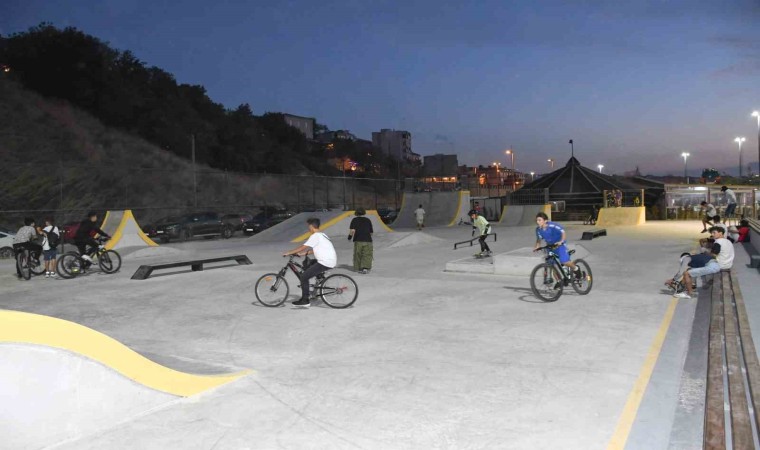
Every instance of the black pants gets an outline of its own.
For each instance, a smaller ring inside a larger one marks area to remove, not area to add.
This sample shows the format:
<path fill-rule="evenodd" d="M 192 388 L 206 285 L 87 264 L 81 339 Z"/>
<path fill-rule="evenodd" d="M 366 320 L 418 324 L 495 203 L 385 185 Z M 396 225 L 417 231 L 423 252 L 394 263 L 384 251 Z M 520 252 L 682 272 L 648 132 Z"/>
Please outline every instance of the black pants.
<path fill-rule="evenodd" d="M 302 299 L 308 299 L 310 287 L 309 286 L 309 280 L 314 277 L 330 269 L 314 261 L 308 268 L 301 273 L 300 278 L 301 285 L 302 291 Z"/>
<path fill-rule="evenodd" d="M 74 243 L 78 250 L 80 255 L 91 254 L 97 251 L 99 247 L 99 243 L 93 238 L 87 238 L 80 240 L 76 240 Z M 87 248 L 88 244 L 90 246 L 89 251 Z"/>
<path fill-rule="evenodd" d="M 38 244 L 31 242 L 26 242 L 24 243 L 13 244 L 14 258 L 19 254 L 22 249 L 28 249 L 32 258 L 39 260 L 40 256 L 42 252 L 42 246 Z M 21 272 L 16 264 L 17 275 L 21 276 Z"/>
<path fill-rule="evenodd" d="M 479 241 L 481 249 L 481 251 L 490 251 L 490 249 L 486 242 L 487 234 L 484 234 L 479 237 Z"/>

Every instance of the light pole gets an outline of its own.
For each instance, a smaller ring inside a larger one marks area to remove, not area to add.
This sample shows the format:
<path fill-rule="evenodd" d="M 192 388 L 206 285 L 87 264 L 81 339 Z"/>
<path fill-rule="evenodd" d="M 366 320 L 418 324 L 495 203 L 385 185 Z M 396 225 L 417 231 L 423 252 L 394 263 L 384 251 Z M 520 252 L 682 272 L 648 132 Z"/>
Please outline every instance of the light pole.
<path fill-rule="evenodd" d="M 547 158 L 547 162 L 551 163 L 550 164 L 551 169 L 553 172 L 554 164 L 554 159 L 549 158 L 548 160 Z"/>
<path fill-rule="evenodd" d="M 534 178 L 535 172 L 531 171 L 530 173 L 531 177 L 531 181 L 534 181 Z"/>
<path fill-rule="evenodd" d="M 691 154 L 687 152 L 683 152 L 681 155 L 682 158 L 683 156 L 684 162 L 684 177 L 686 184 L 689 184 L 689 181 L 687 175 L 687 159 L 690 155 Z"/>
<path fill-rule="evenodd" d="M 742 175 L 742 143 L 746 141 L 746 137 L 735 137 L 734 142 L 738 143 L 739 149 L 739 176 L 741 179 Z"/>
<path fill-rule="evenodd" d="M 571 157 L 574 157 L 574 153 L 573 140 L 571 139 L 570 138 L 569 143 L 571 146 Z"/>
<path fill-rule="evenodd" d="M 515 177 L 514 156 L 514 151 L 511 149 L 507 149 L 509 150 L 506 150 L 505 154 L 510 155 L 511 159 L 511 179 L 512 191 L 516 190 L 515 189 Z"/>
<path fill-rule="evenodd" d="M 596 167 L 598 167 L 599 173 L 602 173 L 602 169 L 604 168 L 604 165 L 600 164 Z"/>
<path fill-rule="evenodd" d="M 760 174 L 760 111 L 752 111 L 754 112 L 750 115 L 757 118 L 758 130 L 758 174 Z"/>

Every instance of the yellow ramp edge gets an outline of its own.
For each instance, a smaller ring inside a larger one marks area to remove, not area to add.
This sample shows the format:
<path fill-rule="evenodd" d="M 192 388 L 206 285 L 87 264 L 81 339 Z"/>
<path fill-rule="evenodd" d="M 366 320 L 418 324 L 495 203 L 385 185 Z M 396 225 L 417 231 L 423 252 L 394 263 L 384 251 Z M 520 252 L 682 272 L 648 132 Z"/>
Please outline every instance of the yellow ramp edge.
<path fill-rule="evenodd" d="M 143 385 L 156 390 L 183 397 L 191 396 L 233 381 L 252 372 L 248 370 L 235 373 L 219 375 L 196 375 L 173 370 L 149 360 L 111 337 L 79 324 L 61 319 L 36 314 L 14 311 L 0 311 L 0 343 L 18 343 L 42 345 L 66 350 L 94 360 Z"/>
<path fill-rule="evenodd" d="M 134 221 L 137 229 L 138 236 L 149 246 L 154 247 L 158 247 L 159 245 L 146 235 L 144 233 L 135 219 L 131 210 L 125 210 L 120 223 L 116 231 L 110 240 L 106 243 L 105 247 L 109 250 L 114 248 L 122 238 L 124 229 L 129 221 L 130 220 Z M 109 211 L 106 216 L 111 212 Z"/>
<path fill-rule="evenodd" d="M 456 225 L 460 217 L 459 216 L 463 201 L 463 198 L 466 193 L 469 197 L 469 191 L 459 191 L 458 199 L 457 204 L 456 211 L 453 218 L 452 219 L 448 225 L 450 227 Z"/>
<path fill-rule="evenodd" d="M 390 228 L 387 224 L 382 221 L 382 219 L 377 211 L 378 210 L 368 210 L 367 212 L 366 210 L 366 215 L 370 215 L 377 216 L 379 222 L 384 229 L 388 232 L 394 232 L 394 230 Z"/>
<path fill-rule="evenodd" d="M 325 229 L 354 214 L 354 211 L 347 211 L 342 214 L 324 223 L 320 224 L 320 231 L 324 231 Z M 290 241 L 296 243 L 303 241 L 309 238 L 309 236 L 312 234 L 308 231 Z"/>

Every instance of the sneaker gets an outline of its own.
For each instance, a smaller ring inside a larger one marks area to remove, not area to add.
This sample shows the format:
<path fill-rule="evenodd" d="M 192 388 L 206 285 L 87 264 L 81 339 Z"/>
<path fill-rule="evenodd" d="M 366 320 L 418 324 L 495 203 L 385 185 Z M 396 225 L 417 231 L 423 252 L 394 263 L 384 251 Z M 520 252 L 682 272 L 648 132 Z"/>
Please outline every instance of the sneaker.
<path fill-rule="evenodd" d="M 701 232 L 701 233 L 705 233 L 709 231 L 707 229 L 703 229 Z"/>
<path fill-rule="evenodd" d="M 51 274 L 50 272 L 45 272 L 45 277 L 48 278 L 52 275 Z"/>
<path fill-rule="evenodd" d="M 362 269 L 358 272 L 361 274 L 367 274 L 369 273 L 368 269 Z"/>
<path fill-rule="evenodd" d="M 303 298 L 298 300 L 292 302 L 292 303 L 294 306 L 298 306 L 309 307 L 310 305 L 310 300 L 307 298 Z"/>
<path fill-rule="evenodd" d="M 681 292 L 674 294 L 674 297 L 679 298 L 685 299 L 689 299 L 692 297 L 686 292 Z"/>
<path fill-rule="evenodd" d="M 89 263 L 93 263 L 94 261 L 92 259 L 89 255 L 83 255 L 82 258 L 85 261 Z"/>

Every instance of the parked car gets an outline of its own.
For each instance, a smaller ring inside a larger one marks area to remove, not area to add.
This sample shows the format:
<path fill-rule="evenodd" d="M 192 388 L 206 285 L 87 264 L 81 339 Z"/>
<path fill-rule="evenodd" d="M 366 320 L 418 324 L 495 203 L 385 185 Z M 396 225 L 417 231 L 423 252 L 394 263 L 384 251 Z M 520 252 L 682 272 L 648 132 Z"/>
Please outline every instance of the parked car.
<path fill-rule="evenodd" d="M 383 222 L 386 224 L 389 224 L 396 220 L 398 214 L 398 210 L 387 208 L 378 208 L 378 214 Z"/>
<path fill-rule="evenodd" d="M 177 222 L 180 218 L 176 216 L 168 216 L 162 218 L 158 220 L 153 223 L 146 224 L 141 227 L 142 231 L 151 239 L 155 238 L 159 236 L 158 231 L 158 226 L 161 224 L 165 224 Z"/>
<path fill-rule="evenodd" d="M 174 240 L 186 241 L 199 236 L 209 239 L 214 237 L 229 238 L 232 234 L 232 228 L 224 223 L 218 213 L 211 212 L 189 214 L 176 218 L 178 220 L 170 221 L 157 225 L 156 234 L 164 243 Z"/>
<path fill-rule="evenodd" d="M 294 212 L 283 209 L 277 209 L 262 212 L 253 217 L 252 219 L 244 223 L 242 229 L 245 235 L 250 236 L 273 226 L 295 215 Z"/>
<path fill-rule="evenodd" d="M 226 224 L 232 227 L 233 233 L 236 231 L 242 231 L 244 223 L 252 220 L 254 216 L 251 214 L 227 214 L 222 217 L 222 221 Z"/>
<path fill-rule="evenodd" d="M 9 258 L 13 257 L 13 249 L 12 245 L 15 234 L 5 231 L 0 231 L 0 258 Z"/>

